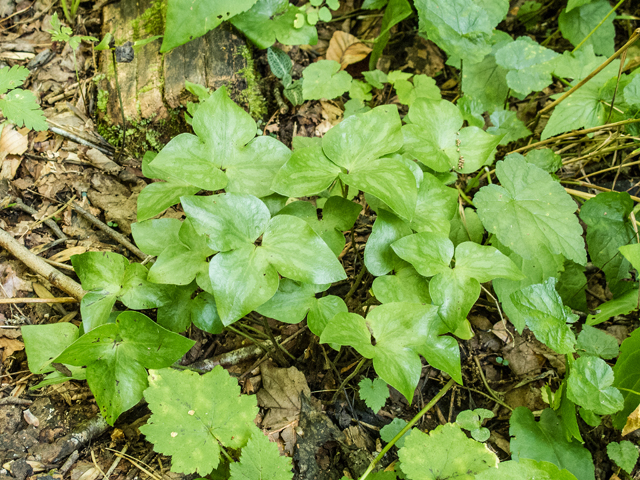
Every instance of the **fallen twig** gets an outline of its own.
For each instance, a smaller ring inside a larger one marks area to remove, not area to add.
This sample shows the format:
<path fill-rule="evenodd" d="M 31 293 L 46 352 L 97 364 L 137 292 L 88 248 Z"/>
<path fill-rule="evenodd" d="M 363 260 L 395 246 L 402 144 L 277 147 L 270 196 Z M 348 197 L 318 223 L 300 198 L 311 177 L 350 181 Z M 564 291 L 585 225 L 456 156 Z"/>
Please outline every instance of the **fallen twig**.
<path fill-rule="evenodd" d="M 30 269 L 46 278 L 51 284 L 75 298 L 79 301 L 86 294 L 81 285 L 46 263 L 43 259 L 37 256 L 20 244 L 8 233 L 4 230 L 0 228 L 0 245 L 15 257 L 29 267 Z"/>
<path fill-rule="evenodd" d="M 59 239 L 66 239 L 68 238 L 62 231 L 55 221 L 49 218 L 43 221 L 44 224 L 50 228 Z M 38 214 L 38 211 L 32 207 L 25 204 L 20 198 L 16 198 L 14 202 L 15 203 L 14 207 L 32 215 Z"/>
<path fill-rule="evenodd" d="M 0 398 L 0 405 L 23 405 L 27 406 L 32 404 L 34 402 L 33 401 L 26 399 L 19 398 L 14 396 L 7 396 L 9 397 Z"/>
<path fill-rule="evenodd" d="M 0 299 L 0 304 L 5 304 L 28 303 L 78 303 L 79 300 L 73 297 L 42 298 L 30 297 L 25 297 L 23 298 L 14 298 Z"/>

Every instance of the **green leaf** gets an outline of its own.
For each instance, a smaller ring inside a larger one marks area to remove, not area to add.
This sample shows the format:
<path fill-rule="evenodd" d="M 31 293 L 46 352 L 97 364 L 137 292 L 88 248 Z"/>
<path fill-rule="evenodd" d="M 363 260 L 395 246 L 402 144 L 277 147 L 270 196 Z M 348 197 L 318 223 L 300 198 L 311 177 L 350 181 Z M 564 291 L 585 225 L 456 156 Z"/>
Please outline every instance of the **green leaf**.
<path fill-rule="evenodd" d="M 465 242 L 458 245 L 455 250 L 455 255 L 456 261 L 455 270 L 458 275 L 474 278 L 481 283 L 487 282 L 496 278 L 507 278 L 513 280 L 520 280 L 525 277 L 520 270 L 512 260 L 501 252 L 493 247 L 479 245 L 473 242 Z"/>
<path fill-rule="evenodd" d="M 387 74 L 378 69 L 370 71 L 363 72 L 363 75 L 366 81 L 370 84 L 375 88 L 379 89 L 383 89 L 385 83 L 388 83 L 388 79 Z M 366 8 L 363 4 L 363 9 Z"/>
<path fill-rule="evenodd" d="M 342 298 L 332 295 L 327 295 L 317 300 L 309 311 L 307 318 L 307 323 L 311 332 L 318 336 L 321 336 L 324 329 L 331 319 L 340 313 L 348 313 L 348 307 Z"/>
<path fill-rule="evenodd" d="M 372 86 L 367 83 L 357 80 L 353 80 L 350 87 L 349 92 L 349 98 L 363 101 L 367 101 L 371 100 L 373 96 L 371 93 Z"/>
<path fill-rule="evenodd" d="M 224 252 L 253 244 L 256 240 L 265 230 L 270 218 L 270 214 L 266 205 L 257 198 L 251 195 L 231 193 L 202 197 L 194 196 L 182 197 L 181 202 L 185 212 L 198 233 L 208 237 L 208 245 L 214 250 Z"/>
<path fill-rule="evenodd" d="M 24 342 L 28 360 L 29 370 L 34 374 L 42 374 L 56 370 L 51 365 L 53 360 L 78 338 L 79 334 L 78 327 L 70 323 L 54 323 L 56 324 L 38 325 L 25 325 L 21 327 L 21 331 Z"/>
<path fill-rule="evenodd" d="M 295 150 L 290 158 L 283 166 L 276 175 L 271 186 L 272 190 L 289 197 L 299 197 L 315 195 L 329 188 L 341 172 L 341 168 L 329 160 L 324 153 L 320 144 Z"/>
<path fill-rule="evenodd" d="M 400 302 L 422 303 L 427 304 L 431 303 L 431 299 L 429 295 L 429 284 L 413 267 L 409 266 L 404 268 L 399 269 L 395 275 L 386 275 L 377 277 L 373 282 L 372 289 L 374 295 L 381 303 Z"/>
<path fill-rule="evenodd" d="M 284 51 L 277 47 L 268 47 L 267 53 L 267 57 L 271 71 L 276 77 L 282 80 L 286 75 L 290 74 L 293 64 L 289 56 Z"/>
<path fill-rule="evenodd" d="M 527 325 L 535 335 L 537 339 L 559 354 L 569 354 L 575 351 L 576 338 L 568 323 L 572 323 L 579 319 L 577 315 L 573 314 L 569 308 L 563 305 L 560 297 L 555 288 L 556 279 L 552 277 L 542 284 L 532 285 L 515 292 L 509 295 L 514 306 L 524 318 Z"/>
<path fill-rule="evenodd" d="M 504 146 L 510 143 L 531 135 L 531 131 L 526 127 L 523 121 L 517 118 L 516 112 L 508 110 L 495 110 L 490 117 L 493 126 L 488 128 L 487 132 L 497 136 L 502 136 L 502 139 L 499 144 Z"/>
<path fill-rule="evenodd" d="M 299 218 L 287 215 L 278 215 L 270 221 L 264 233 L 262 244 L 266 259 L 276 268 L 281 275 L 300 282 L 320 284 L 330 283 L 345 279 L 346 275 L 339 261 L 323 240 L 313 230 L 308 224 Z"/>
<path fill-rule="evenodd" d="M 479 408 L 481 409 L 469 410 L 465 410 L 459 413 L 456 419 L 455 423 L 462 428 L 469 431 L 473 439 L 479 442 L 484 442 L 489 439 L 490 435 L 489 429 L 482 427 L 483 420 L 492 418 L 496 415 L 490 410 Z"/>
<path fill-rule="evenodd" d="M 449 423 L 437 427 L 428 434 L 414 428 L 405 441 L 404 445 L 397 453 L 402 466 L 402 470 L 411 480 L 429 480 L 454 478 L 458 480 L 472 480 L 480 473 L 492 467 L 498 466 L 499 461 L 497 456 L 486 448 L 483 444 L 468 438 L 456 424 Z"/>
<path fill-rule="evenodd" d="M 630 83 L 625 86 L 623 90 L 624 98 L 625 102 L 631 105 L 636 107 L 640 107 L 640 79 L 637 75 L 633 77 Z"/>
<path fill-rule="evenodd" d="M 540 11 L 542 7 L 541 3 L 534 0 L 528 0 L 522 5 L 518 11 L 517 16 L 518 21 L 522 22 L 525 26 L 528 31 L 534 29 L 541 20 Z"/>
<path fill-rule="evenodd" d="M 616 388 L 611 386 L 614 381 L 613 369 L 601 358 L 590 356 L 583 356 L 573 362 L 567 384 L 567 396 L 573 402 L 597 414 L 604 415 L 609 415 L 620 411 L 624 405 L 624 400 L 620 391 Z"/>
<path fill-rule="evenodd" d="M 475 210 L 467 206 L 463 211 L 464 213 L 464 218 L 460 214 L 460 210 L 456 208 L 458 206 L 454 204 L 455 216 L 450 220 L 450 230 L 449 237 L 455 245 L 468 241 L 472 241 L 476 243 L 481 243 L 485 230 Z M 457 197 L 453 200 L 457 200 Z"/>
<path fill-rule="evenodd" d="M 168 246 L 179 243 L 179 232 L 183 222 L 174 218 L 164 218 L 135 223 L 131 224 L 132 235 L 138 248 L 148 255 L 157 256 L 161 254 Z"/>
<path fill-rule="evenodd" d="M 283 90 L 284 95 L 294 106 L 301 105 L 304 103 L 302 83 L 302 79 L 297 79 L 299 80 L 294 81 Z"/>
<path fill-rule="evenodd" d="M 627 441 L 618 442 L 612 442 L 607 445 L 607 453 L 610 459 L 616 463 L 622 469 L 629 474 L 631 474 L 638 460 L 639 456 L 638 448 L 631 442 Z"/>
<path fill-rule="evenodd" d="M 579 265 L 567 259 L 564 265 L 564 271 L 559 276 L 556 288 L 562 299 L 564 304 L 572 308 L 585 313 L 588 309 L 586 298 L 587 279 L 585 273 L 585 267 Z"/>
<path fill-rule="evenodd" d="M 391 422 L 380 429 L 380 436 L 382 440 L 388 443 L 407 425 L 406 421 L 400 418 L 396 417 Z M 411 432 L 409 429 L 395 444 L 398 449 L 403 447 L 406 439 L 407 439 Z"/>
<path fill-rule="evenodd" d="M 524 479 L 547 480 L 576 480 L 576 476 L 564 469 L 560 469 L 555 465 L 549 462 L 543 461 L 537 461 L 523 458 L 518 461 L 512 461 L 501 462 L 496 469 L 491 468 L 482 472 L 474 478 L 477 480 L 519 480 Z"/>
<path fill-rule="evenodd" d="M 160 52 L 166 52 L 195 38 L 202 36 L 230 18 L 250 8 L 255 4 L 257 0 L 241 0 L 237 2 L 229 0 L 224 0 L 211 3 L 205 2 L 199 2 L 193 3 L 189 0 L 169 0 L 167 7 L 165 34 Z"/>
<path fill-rule="evenodd" d="M 236 381 L 222 367 L 218 366 L 202 376 L 192 371 L 179 371 L 171 369 L 151 370 L 149 377 L 149 388 L 145 390 L 144 395 L 149 404 L 152 414 L 146 425 L 141 426 L 140 430 L 154 446 L 155 451 L 172 456 L 172 471 L 188 474 L 196 472 L 202 476 L 206 475 L 219 465 L 221 444 L 226 448 L 239 448 L 244 446 L 252 435 L 260 434 L 252 422 L 258 412 L 255 397 L 240 394 L 240 389 Z"/>
<path fill-rule="evenodd" d="M 388 0 L 365 0 L 362 6 L 362 9 L 373 10 L 375 10 L 383 8 L 387 4 Z"/>
<path fill-rule="evenodd" d="M 513 462 L 523 459 L 530 459 L 538 461 L 550 462 L 559 468 L 568 470 L 579 480 L 595 480 L 594 467 L 590 452 L 577 441 L 569 442 L 565 437 L 562 426 L 553 410 L 545 408 L 540 417 L 540 421 L 536 422 L 532 412 L 525 407 L 519 407 L 514 410 L 510 419 L 511 450 Z"/>
<path fill-rule="evenodd" d="M 614 44 L 615 30 L 613 22 L 616 16 L 615 13 L 610 16 L 600 25 L 599 24 L 611 10 L 611 6 L 607 0 L 597 0 L 578 7 L 561 12 L 558 21 L 558 26 L 564 38 L 568 40 L 575 46 L 582 42 L 589 33 L 598 25 L 598 28 L 585 43 L 584 46 L 592 45 L 596 54 L 600 55 L 609 56 L 613 54 L 615 49 Z"/>
<path fill-rule="evenodd" d="M 463 124 L 463 119 L 457 107 L 453 104 L 445 100 L 437 100 L 419 99 L 410 107 L 408 116 L 411 123 L 402 127 L 402 131 L 404 138 L 404 150 L 426 166 L 438 172 L 443 172 L 451 170 L 451 162 L 445 150 L 451 147 L 455 148 L 456 140 L 456 133 L 460 131 Z"/>
<path fill-rule="evenodd" d="M 146 186 L 139 194 L 137 204 L 137 220 L 140 222 L 147 220 L 161 213 L 168 208 L 180 202 L 181 196 L 193 195 L 199 192 L 201 188 L 191 186 L 185 183 L 171 180 L 167 182 L 157 182 Z"/>
<path fill-rule="evenodd" d="M 137 312 L 123 312 L 117 318 L 115 323 L 103 325 L 83 335 L 53 361 L 77 366 L 87 366 L 87 381 L 105 419 L 112 426 L 120 414 L 137 404 L 147 386 L 147 373 L 145 368 L 162 368 L 170 366 L 191 348 L 195 342 L 164 329 L 144 315 Z"/>
<path fill-rule="evenodd" d="M 470 0 L 417 0 L 415 4 L 420 20 L 420 30 L 423 35 L 435 43 L 449 55 L 461 58 L 466 63 L 473 64 L 481 61 L 491 50 L 490 40 L 494 27 L 506 16 L 508 8 L 508 2 L 500 0 L 492 2 L 491 9 L 485 2 Z"/>
<path fill-rule="evenodd" d="M 146 267 L 138 263 L 131 263 L 126 268 L 124 277 L 122 281 L 122 288 L 118 294 L 118 299 L 128 307 L 137 310 L 147 309 L 160 307 L 170 301 L 170 297 L 171 287 L 167 285 L 159 285 L 148 281 L 148 271 Z"/>
<path fill-rule="evenodd" d="M 431 344 L 439 344 L 435 347 L 436 351 L 440 346 L 438 341 L 442 326 L 438 319 L 437 310 L 434 306 L 409 303 L 387 303 L 377 307 L 368 314 L 366 322 L 361 316 L 351 313 L 340 313 L 327 324 L 320 339 L 321 343 L 326 343 L 352 346 L 362 355 L 373 360 L 373 366 L 379 377 L 402 393 L 408 401 L 412 400 L 414 391 L 420 378 L 421 362 L 416 349 L 431 363 L 430 356 L 425 354 L 431 349 Z M 461 377 L 455 372 L 447 372 L 455 378 Z M 375 340 L 375 346 L 371 342 L 372 333 Z"/>
<path fill-rule="evenodd" d="M 603 192 L 585 202 L 580 211 L 580 217 L 587 226 L 587 233 L 586 238 L 590 258 L 594 265 L 603 270 L 610 287 L 614 292 L 618 283 L 630 277 L 629 271 L 630 263 L 618 249 L 635 240 L 635 234 L 629 216 L 633 208 L 633 202 L 627 192 Z"/>
<path fill-rule="evenodd" d="M 38 131 L 48 130 L 48 124 L 46 119 L 37 102 L 35 95 L 30 90 L 16 89 L 10 91 L 4 99 L 0 99 L 0 110 L 7 119 L 18 127 L 22 127 L 23 125 L 27 128 Z M 12 83 L 11 79 L 6 83 Z"/>
<path fill-rule="evenodd" d="M 389 390 L 386 382 L 379 378 L 372 380 L 364 377 L 359 383 L 359 396 L 374 413 L 379 412 L 384 405 L 389 397 Z"/>
<path fill-rule="evenodd" d="M 429 287 L 429 291 L 433 304 L 439 307 L 439 315 L 443 322 L 448 327 L 448 331 L 452 332 L 459 336 L 458 329 L 462 328 L 471 309 L 479 297 L 481 289 L 480 283 L 475 279 L 459 274 L 455 269 L 445 271 L 435 276 L 430 280 Z"/>
<path fill-rule="evenodd" d="M 290 4 L 288 0 L 258 0 L 251 9 L 231 19 L 231 23 L 240 30 L 260 49 L 268 48 L 277 41 L 285 45 L 315 45 L 318 39 L 316 28 L 307 23 L 304 19 L 301 25 L 294 26 L 295 18 L 305 10 Z"/>
<path fill-rule="evenodd" d="M 558 170 L 562 167 L 562 160 L 561 156 L 557 154 L 550 149 L 546 148 L 542 149 L 531 150 L 524 158 L 527 161 L 550 173 L 556 172 Z M 511 155 L 517 155 L 516 153 Z"/>
<path fill-rule="evenodd" d="M 261 432 L 254 432 L 243 451 L 239 462 L 230 464 L 231 480 L 291 480 L 293 477 L 291 459 L 285 456 L 281 456 L 277 444 L 269 440 L 269 437 Z"/>
<path fill-rule="evenodd" d="M 406 0 L 389 0 L 383 16 L 381 24 L 381 29 L 379 35 L 374 44 L 369 63 L 369 68 L 372 69 L 376 68 L 378 61 L 382 54 L 390 38 L 390 30 L 400 22 L 410 16 L 413 12 L 410 3 Z"/>
<path fill-rule="evenodd" d="M 577 52 L 564 51 L 561 57 L 556 57 L 554 74 L 560 77 L 576 80 L 581 80 L 585 78 L 608 58 L 604 56 L 596 56 L 594 52 L 594 47 L 590 44 L 585 44 Z M 605 80 L 610 77 L 609 75 Z"/>
<path fill-rule="evenodd" d="M 265 250 L 252 245 L 248 245 L 236 250 L 217 254 L 211 261 L 209 273 L 216 303 L 222 323 L 227 326 L 246 315 L 268 301 L 277 291 L 279 282 L 276 270 L 269 262 Z"/>
<path fill-rule="evenodd" d="M 591 0 L 568 0 L 566 10 L 568 12 L 575 8 L 582 6 L 591 2 Z"/>
<path fill-rule="evenodd" d="M 451 221 L 457 210 L 457 200 L 458 196 L 457 191 L 453 188 L 447 187 L 444 183 L 434 176 L 428 173 L 424 172 L 418 191 L 415 213 L 410 224 L 413 230 L 419 232 L 428 232 L 441 233 L 448 236 L 451 224 Z"/>
<path fill-rule="evenodd" d="M 352 77 L 345 70 L 340 70 L 340 64 L 332 60 L 321 60 L 306 67 L 303 72 L 303 82 L 302 86 L 304 99 L 309 100 L 332 99 L 337 97 L 348 91 L 352 81 Z"/>
<path fill-rule="evenodd" d="M 492 45 L 491 49 L 491 53 L 487 55 L 478 63 L 473 64 L 465 63 L 462 73 L 462 89 L 465 95 L 472 99 L 480 102 L 487 111 L 492 112 L 497 109 L 503 109 L 509 89 L 506 78 L 507 70 L 496 63 L 495 53 L 506 44 L 513 41 L 510 35 L 500 31 L 495 30 L 490 40 Z"/>
<path fill-rule="evenodd" d="M 364 262 L 369 272 L 376 276 L 384 275 L 395 269 L 401 264 L 401 260 L 392 249 L 391 244 L 400 239 L 412 233 L 408 224 L 399 218 L 385 210 L 379 210 L 370 235 L 366 244 L 364 255 Z"/>
<path fill-rule="evenodd" d="M 170 330 L 178 333 L 186 331 L 192 323 L 200 329 L 209 333 L 216 334 L 221 333 L 224 327 L 218 314 L 214 296 L 206 292 L 199 293 L 195 298 L 191 298 L 196 289 L 196 285 L 193 283 L 186 286 L 177 286 L 172 295 L 172 301 L 158 309 L 158 313 L 157 320 L 160 325 Z"/>
<path fill-rule="evenodd" d="M 280 282 L 277 293 L 270 300 L 256 309 L 258 313 L 267 317 L 276 319 L 285 323 L 296 324 L 302 321 L 310 310 L 317 304 L 316 294 L 324 291 L 329 287 L 326 285 L 322 285 L 303 283 L 299 283 L 284 277 Z"/>
<path fill-rule="evenodd" d="M 620 246 L 619 249 L 622 254 L 631 264 L 636 271 L 640 274 L 640 244 L 634 244 L 632 245 L 628 245 Z"/>
<path fill-rule="evenodd" d="M 425 98 L 433 100 L 440 100 L 441 98 L 440 89 L 437 87 L 434 79 L 426 75 L 414 75 L 412 83 L 407 80 L 399 80 L 395 82 L 394 87 L 395 87 L 399 102 L 405 105 L 411 106 L 417 98 Z"/>
<path fill-rule="evenodd" d="M 16 65 L 10 68 L 8 67 L 0 68 L 0 95 L 5 93 L 22 85 L 30 73 L 28 69 L 21 66 Z"/>
<path fill-rule="evenodd" d="M 503 244 L 525 258 L 534 258 L 544 245 L 553 253 L 559 253 L 581 265 L 586 265 L 586 254 L 582 237 L 582 229 L 575 214 L 576 204 L 559 183 L 554 181 L 547 173 L 535 166 L 517 158 L 508 158 L 496 164 L 496 174 L 502 185 L 489 185 L 481 188 L 474 198 L 474 203 L 477 207 L 479 216 L 488 232 L 494 233 Z"/>
<path fill-rule="evenodd" d="M 330 10 L 326 6 L 322 6 L 324 7 L 321 7 L 319 11 L 318 10 L 319 19 L 324 22 L 330 22 L 332 19 L 332 15 Z"/>
<path fill-rule="evenodd" d="M 579 411 L 581 418 L 590 426 L 594 427 L 598 427 L 601 423 L 602 419 L 600 417 L 589 410 L 582 408 Z"/>
<path fill-rule="evenodd" d="M 588 315 L 586 323 L 588 325 L 597 325 L 604 322 L 617 315 L 625 315 L 637 310 L 638 310 L 638 290 L 637 286 L 618 297 L 608 301 L 600 305 L 599 306 L 595 314 Z"/>
<path fill-rule="evenodd" d="M 456 104 L 463 118 L 467 122 L 469 126 L 474 126 L 479 128 L 483 128 L 485 124 L 484 118 L 482 115 L 484 112 L 484 108 L 481 102 L 472 99 L 468 96 L 464 96 L 458 100 Z"/>
<path fill-rule="evenodd" d="M 616 428 L 620 430 L 624 427 L 628 416 L 638 407 L 638 396 L 636 392 L 640 392 L 640 370 L 637 368 L 640 363 L 640 329 L 635 329 L 628 338 L 623 341 L 620 350 L 620 355 L 613 369 L 615 378 L 613 386 L 620 390 L 624 399 L 624 408 L 619 412 L 613 416 L 613 423 Z"/>
<path fill-rule="evenodd" d="M 394 242 L 391 246 L 393 250 L 399 257 L 413 265 L 417 272 L 426 277 L 431 277 L 437 274 L 448 270 L 454 253 L 454 246 L 447 236 L 440 234 L 424 232 L 406 236 Z"/>
<path fill-rule="evenodd" d="M 515 41 L 507 44 L 495 53 L 496 63 L 508 70 L 507 77 L 507 83 L 512 90 L 523 97 L 534 91 L 540 91 L 552 83 L 551 73 L 553 72 L 555 65 L 553 61 L 559 54 L 540 45 L 528 36 L 522 36 Z"/>
<path fill-rule="evenodd" d="M 603 331 L 588 325 L 584 325 L 581 332 L 578 337 L 577 344 L 578 350 L 585 352 L 583 354 L 595 356 L 605 359 L 613 359 L 617 357 L 619 353 L 619 346 L 616 338 Z"/>

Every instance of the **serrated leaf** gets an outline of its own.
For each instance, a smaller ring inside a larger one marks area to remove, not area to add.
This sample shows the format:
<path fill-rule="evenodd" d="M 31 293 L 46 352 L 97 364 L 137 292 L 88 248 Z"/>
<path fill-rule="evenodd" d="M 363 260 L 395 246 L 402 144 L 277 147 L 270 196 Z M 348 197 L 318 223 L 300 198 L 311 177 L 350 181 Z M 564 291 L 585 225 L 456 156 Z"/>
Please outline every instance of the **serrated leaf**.
<path fill-rule="evenodd" d="M 437 310 L 434 306 L 409 303 L 387 303 L 377 307 L 369 313 L 366 320 L 357 314 L 349 313 L 342 313 L 333 318 L 324 329 L 320 341 L 326 343 L 352 346 L 362 355 L 373 360 L 374 368 L 379 377 L 402 393 L 410 402 L 420 377 L 421 363 L 417 350 L 431 363 L 430 355 L 431 345 L 435 345 L 434 349 L 435 355 L 439 359 L 440 350 L 447 350 L 450 358 L 456 356 L 457 346 L 441 343 L 439 335 L 442 331 L 442 325 L 437 316 Z M 458 363 L 456 370 L 446 372 L 461 381 Z M 375 340 L 375 346 L 371 342 L 372 333 Z"/>
<path fill-rule="evenodd" d="M 450 478 L 455 478 L 461 480 L 472 480 L 480 473 L 498 465 L 499 461 L 497 456 L 486 448 L 483 444 L 468 438 L 456 424 L 449 423 L 437 427 L 428 434 L 417 429 L 413 429 L 398 454 L 402 467 L 402 471 L 413 480 L 430 480 Z"/>
<path fill-rule="evenodd" d="M 306 100 L 332 99 L 337 97 L 348 91 L 351 85 L 352 77 L 345 71 L 340 69 L 340 64 L 332 60 L 321 60 L 306 67 L 303 72 L 303 84 L 302 82 L 303 98 Z"/>
<path fill-rule="evenodd" d="M 555 65 L 553 61 L 559 54 L 540 45 L 528 36 L 523 36 L 504 46 L 495 53 L 496 63 L 508 70 L 507 77 L 507 83 L 512 90 L 521 95 L 525 96 L 534 91 L 540 91 L 552 83 L 551 73 L 553 72 Z"/>
<path fill-rule="evenodd" d="M 141 431 L 154 446 L 155 451 L 172 456 L 172 471 L 188 474 L 195 472 L 203 476 L 218 466 L 220 458 L 220 444 L 227 448 L 239 448 L 244 446 L 252 435 L 260 433 L 252 422 L 258 412 L 255 397 L 241 395 L 237 381 L 233 378 L 221 367 L 217 366 L 212 371 L 201 376 L 195 372 L 166 369 L 149 371 L 149 387 L 145 390 L 144 395 L 152 412 L 147 424 L 140 427 Z"/>
<path fill-rule="evenodd" d="M 578 337 L 577 344 L 578 350 L 583 352 L 588 355 L 597 356 L 604 359 L 613 359 L 617 357 L 619 353 L 619 346 L 616 338 L 603 331 L 588 325 L 584 325 L 581 332 Z"/>
<path fill-rule="evenodd" d="M 0 96 L 8 91 L 21 86 L 29 75 L 29 70 L 22 66 L 16 65 L 12 67 L 6 67 L 0 68 Z"/>
<path fill-rule="evenodd" d="M 411 229 L 406 222 L 385 210 L 379 210 L 370 235 L 365 248 L 364 257 L 364 261 L 367 268 L 373 275 L 378 276 L 384 275 L 397 268 L 400 264 L 401 260 L 392 249 L 391 244 L 403 237 L 412 234 Z"/>
<path fill-rule="evenodd" d="M 579 317 L 572 313 L 568 307 L 564 306 L 560 297 L 555 288 L 556 279 L 552 277 L 542 284 L 531 285 L 511 294 L 510 298 L 514 306 L 524 318 L 526 324 L 535 335 L 537 339 L 559 354 L 569 354 L 575 351 L 576 338 L 568 323 L 574 323 Z"/>
<path fill-rule="evenodd" d="M 420 0 L 415 3 L 420 19 L 420 29 L 422 33 L 441 48 L 450 56 L 456 56 L 471 64 L 479 62 L 491 51 L 490 40 L 493 28 L 505 17 L 509 4 L 505 1 L 494 1 L 489 9 L 487 4 L 479 1 L 467 0 L 456 0 L 452 1 L 438 0 Z"/>
<path fill-rule="evenodd" d="M 510 461 L 502 462 L 494 469 L 485 470 L 476 476 L 474 480 L 519 480 L 524 479 L 547 480 L 577 480 L 575 476 L 567 470 L 558 468 L 557 466 L 549 462 L 526 459 L 521 459 L 518 461 Z"/>
<path fill-rule="evenodd" d="M 596 54 L 600 55 L 609 56 L 613 54 L 615 49 L 614 45 L 615 29 L 613 23 L 616 16 L 615 12 L 611 15 L 600 25 L 600 23 L 611 10 L 611 6 L 607 0 L 596 0 L 561 12 L 558 21 L 558 26 L 564 38 L 568 40 L 575 46 L 584 40 L 598 24 L 598 28 L 585 43 L 583 46 L 592 45 Z"/>
<path fill-rule="evenodd" d="M 493 126 L 488 128 L 486 132 L 503 137 L 499 144 L 503 146 L 531 135 L 531 131 L 526 127 L 523 121 L 517 118 L 517 113 L 509 110 L 495 110 L 490 117 Z"/>
<path fill-rule="evenodd" d="M 282 50 L 277 47 L 272 47 L 267 48 L 267 57 L 271 71 L 278 78 L 282 80 L 287 74 L 290 74 L 293 64 L 289 56 Z"/>
<path fill-rule="evenodd" d="M 380 435 L 381 439 L 388 443 L 398 434 L 407 425 L 406 421 L 400 418 L 396 417 L 391 422 L 380 429 Z M 395 444 L 398 449 L 403 447 L 406 439 L 410 434 L 412 430 L 408 430 Z"/>
<path fill-rule="evenodd" d="M 614 380 L 613 369 L 600 358 L 592 356 L 582 356 L 572 363 L 567 385 L 567 396 L 571 401 L 600 415 L 609 415 L 620 411 L 624 405 L 624 400 L 622 394 L 617 388 L 611 386 Z"/>
<path fill-rule="evenodd" d="M 620 389 L 624 400 L 624 408 L 619 412 L 613 416 L 613 423 L 616 428 L 620 430 L 624 427 L 628 416 L 635 410 L 638 405 L 638 396 L 636 392 L 640 392 L 640 371 L 637 367 L 640 362 L 640 329 L 635 329 L 628 338 L 623 341 L 620 350 L 620 355 L 613 369 L 615 378 L 613 386 Z"/>
<path fill-rule="evenodd" d="M 7 119 L 18 127 L 22 127 L 23 125 L 27 128 L 38 131 L 47 130 L 49 126 L 35 96 L 31 91 L 18 88 L 10 91 L 4 98 L 0 100 L 0 110 Z"/>
<path fill-rule="evenodd" d="M 536 422 L 532 412 L 525 407 L 519 407 L 514 410 L 510 419 L 510 427 L 512 460 L 530 459 L 538 461 L 550 462 L 559 468 L 568 470 L 579 480 L 595 480 L 594 466 L 590 452 L 577 441 L 570 442 L 565 437 L 562 426 L 553 410 L 545 408 L 540 417 L 540 421 Z"/>
<path fill-rule="evenodd" d="M 316 28 L 305 21 L 303 15 L 302 22 L 293 27 L 297 17 L 305 10 L 290 4 L 288 0 L 258 0 L 251 9 L 232 18 L 231 23 L 240 30 L 260 49 L 268 48 L 277 41 L 285 45 L 315 45 L 318 39 Z"/>
<path fill-rule="evenodd" d="M 522 160 L 513 157 L 497 163 L 496 174 L 502 185 L 489 185 L 481 188 L 474 198 L 480 218 L 488 231 L 495 234 L 504 245 L 525 258 L 534 258 L 542 246 L 549 248 L 552 253 L 559 253 L 581 265 L 586 265 L 586 254 L 582 237 L 582 229 L 574 213 L 577 207 L 575 203 L 559 183 L 555 182 L 547 173 L 537 167 Z"/>
<path fill-rule="evenodd" d="M 87 381 L 105 419 L 112 426 L 120 414 L 137 404 L 148 384 L 146 368 L 162 368 L 170 366 L 192 347 L 195 342 L 164 329 L 144 315 L 137 312 L 123 312 L 117 318 L 115 323 L 103 325 L 83 335 L 56 358 L 54 362 L 87 367 Z"/>
<path fill-rule="evenodd" d="M 548 172 L 551 173 L 555 172 L 562 167 L 562 160 L 561 156 L 557 154 L 550 149 L 546 148 L 542 149 L 531 150 L 524 158 L 527 162 L 531 163 Z"/>
<path fill-rule="evenodd" d="M 490 113 L 499 108 L 504 108 L 505 101 L 509 90 L 506 78 L 507 70 L 496 63 L 495 53 L 506 44 L 513 41 L 510 35 L 505 32 L 495 30 L 490 40 L 491 45 L 491 53 L 487 55 L 479 63 L 471 64 L 466 63 L 462 72 L 462 89 L 465 95 L 483 104 L 483 110 L 489 111 Z"/>
<path fill-rule="evenodd" d="M 620 443 L 612 442 L 607 445 L 607 453 L 610 459 L 612 460 L 627 473 L 631 474 L 638 460 L 639 456 L 638 448 L 631 442 L 627 441 L 621 441 Z"/>
<path fill-rule="evenodd" d="M 389 397 L 389 390 L 386 382 L 379 378 L 372 380 L 364 377 L 359 383 L 359 396 L 374 413 L 379 412 L 384 405 Z"/>
<path fill-rule="evenodd" d="M 614 291 L 618 283 L 630 276 L 629 272 L 630 266 L 629 262 L 617 249 L 626 245 L 635 239 L 635 234 L 629 216 L 633 208 L 633 202 L 627 192 L 603 192 L 583 204 L 580 213 L 580 217 L 587 226 L 587 233 L 586 238 L 590 258 L 594 265 L 603 270 L 612 291 Z"/>
<path fill-rule="evenodd" d="M 285 456 L 281 456 L 277 444 L 270 441 L 268 436 L 260 432 L 255 432 L 243 449 L 239 462 L 230 464 L 230 480 L 291 480 L 293 477 L 291 459 Z"/>

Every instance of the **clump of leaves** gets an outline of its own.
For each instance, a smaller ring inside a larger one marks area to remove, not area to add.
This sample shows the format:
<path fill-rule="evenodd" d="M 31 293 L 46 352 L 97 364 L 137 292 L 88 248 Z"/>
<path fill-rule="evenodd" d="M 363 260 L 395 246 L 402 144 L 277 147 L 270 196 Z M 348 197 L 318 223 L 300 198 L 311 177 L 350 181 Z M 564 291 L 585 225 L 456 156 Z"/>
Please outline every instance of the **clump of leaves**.
<path fill-rule="evenodd" d="M 4 94 L 4 98 L 0 98 L 0 110 L 7 120 L 19 127 L 24 126 L 31 129 L 39 131 L 48 129 L 48 124 L 38 104 L 35 96 L 31 91 L 20 88 L 29 74 L 29 69 L 19 66 L 8 67 L 0 68 L 0 96 Z"/>

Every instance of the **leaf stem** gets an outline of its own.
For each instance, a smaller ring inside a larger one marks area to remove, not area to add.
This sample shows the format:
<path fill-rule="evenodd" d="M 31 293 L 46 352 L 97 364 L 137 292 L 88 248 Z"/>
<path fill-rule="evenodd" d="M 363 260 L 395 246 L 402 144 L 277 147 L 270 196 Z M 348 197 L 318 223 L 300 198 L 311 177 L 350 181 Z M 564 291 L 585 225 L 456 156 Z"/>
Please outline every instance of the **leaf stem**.
<path fill-rule="evenodd" d="M 423 409 L 419 411 L 417 415 L 388 443 L 374 459 L 359 480 L 365 480 L 367 477 L 373 470 L 377 464 L 384 456 L 408 430 L 412 428 L 414 424 L 436 404 L 447 392 L 455 383 L 452 377 Z"/>
<path fill-rule="evenodd" d="M 336 391 L 330 403 L 335 403 L 339 394 L 346 386 L 349 381 L 356 376 L 362 367 L 368 359 L 367 360 L 364 356 L 357 365 L 353 372 L 345 378 L 342 382 L 340 386 Z M 345 394 L 346 396 L 346 391 Z"/>
<path fill-rule="evenodd" d="M 610 11 L 592 30 L 572 51 L 571 53 L 575 52 L 594 34 L 600 27 L 621 5 L 625 0 L 620 0 Z"/>
<path fill-rule="evenodd" d="M 366 266 L 362 265 L 361 269 L 351 288 L 344 298 L 345 303 L 352 297 L 357 290 L 359 285 L 367 270 Z"/>

